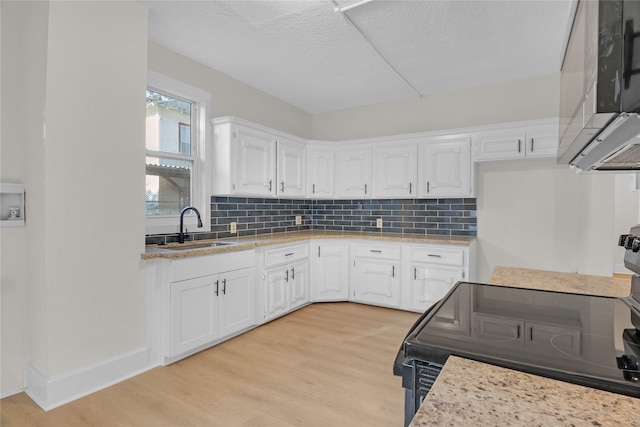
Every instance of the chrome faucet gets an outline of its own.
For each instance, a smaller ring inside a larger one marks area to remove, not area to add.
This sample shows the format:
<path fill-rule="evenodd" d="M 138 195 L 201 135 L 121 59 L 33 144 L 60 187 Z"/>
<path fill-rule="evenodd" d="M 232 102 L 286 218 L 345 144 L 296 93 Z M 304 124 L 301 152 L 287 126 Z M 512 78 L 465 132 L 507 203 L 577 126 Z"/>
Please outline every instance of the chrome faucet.
<path fill-rule="evenodd" d="M 187 206 L 181 211 L 180 216 L 180 228 L 178 240 L 179 243 L 184 243 L 184 238 L 185 236 L 183 230 L 183 218 L 185 213 L 190 210 L 193 210 L 197 216 L 197 227 L 200 228 L 203 226 L 201 219 L 200 213 L 199 212 L 195 207 L 191 206 Z"/>

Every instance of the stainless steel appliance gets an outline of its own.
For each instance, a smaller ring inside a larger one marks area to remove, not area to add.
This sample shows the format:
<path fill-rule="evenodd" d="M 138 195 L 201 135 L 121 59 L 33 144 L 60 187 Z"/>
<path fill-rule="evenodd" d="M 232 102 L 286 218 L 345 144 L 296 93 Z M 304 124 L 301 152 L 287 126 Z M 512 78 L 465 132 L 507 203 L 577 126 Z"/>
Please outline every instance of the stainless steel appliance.
<path fill-rule="evenodd" d="M 629 297 L 619 298 L 504 287 L 496 285 L 460 282 L 439 302 L 425 312 L 408 333 L 397 355 L 394 365 L 394 375 L 401 376 L 405 394 L 405 425 L 409 424 L 450 355 L 454 355 L 482 362 L 634 397 L 640 397 L 640 276 L 636 275 L 632 279 L 632 292 Z M 621 236 L 619 244 L 626 248 L 625 265 L 640 275 L 640 225 L 631 229 L 629 234 Z"/>
<path fill-rule="evenodd" d="M 640 92 L 640 2 L 629 0 L 611 0 L 601 1 L 581 0 L 578 4 L 561 70 L 560 125 L 560 140 L 558 150 L 558 162 L 571 165 L 582 170 L 640 170 Z"/>

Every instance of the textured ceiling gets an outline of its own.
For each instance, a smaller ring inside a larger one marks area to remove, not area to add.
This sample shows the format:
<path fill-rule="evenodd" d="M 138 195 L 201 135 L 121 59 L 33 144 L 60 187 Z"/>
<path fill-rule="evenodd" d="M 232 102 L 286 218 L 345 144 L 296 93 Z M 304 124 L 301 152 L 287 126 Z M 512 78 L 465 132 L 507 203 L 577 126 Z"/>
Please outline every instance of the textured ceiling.
<path fill-rule="evenodd" d="M 311 113 L 320 113 L 387 101 L 419 96 L 547 74 L 559 71 L 574 0 L 454 1 L 450 0 L 374 1 L 315 0 L 301 1 L 165 1 L 139 0 L 150 8 L 150 40 L 237 79 Z"/>

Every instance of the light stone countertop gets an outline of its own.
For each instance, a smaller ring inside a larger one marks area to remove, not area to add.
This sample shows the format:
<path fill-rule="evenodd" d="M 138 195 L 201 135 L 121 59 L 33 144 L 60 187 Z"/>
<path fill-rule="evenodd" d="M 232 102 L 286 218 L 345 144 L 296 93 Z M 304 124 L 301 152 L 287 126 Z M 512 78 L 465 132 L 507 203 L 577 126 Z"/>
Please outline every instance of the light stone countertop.
<path fill-rule="evenodd" d="M 414 235 L 414 234 L 340 232 L 328 231 L 301 231 L 295 232 L 278 233 L 218 240 L 200 240 L 188 242 L 183 244 L 173 243 L 165 245 L 146 245 L 146 252 L 142 254 L 142 259 L 166 258 L 173 259 L 253 249 L 258 247 L 291 243 L 316 239 L 341 239 L 383 241 L 398 243 L 411 243 L 445 245 L 460 245 L 467 246 L 477 239 L 474 237 L 455 237 Z M 171 249 L 177 247 L 186 247 L 190 245 L 199 245 L 218 242 L 231 242 L 231 245 L 222 246 L 203 249 L 172 251 Z"/>
<path fill-rule="evenodd" d="M 487 283 L 512 287 L 554 291 L 602 296 L 625 297 L 630 294 L 630 278 L 615 278 L 609 277 L 528 269 L 510 267 L 496 266 L 493 271 Z"/>
<path fill-rule="evenodd" d="M 623 426 L 640 426 L 640 399 L 580 386 L 456 357 L 451 355 L 412 422 L 410 427 L 439 426 Z"/>
<path fill-rule="evenodd" d="M 435 426 L 595 426 L 640 426 L 640 399 L 581 386 L 499 367 L 454 356 L 450 356 L 430 392 L 411 423 L 410 427 Z M 488 283 L 505 286 L 617 297 L 628 297 L 630 290 L 630 278 L 616 278 L 496 266 Z"/>

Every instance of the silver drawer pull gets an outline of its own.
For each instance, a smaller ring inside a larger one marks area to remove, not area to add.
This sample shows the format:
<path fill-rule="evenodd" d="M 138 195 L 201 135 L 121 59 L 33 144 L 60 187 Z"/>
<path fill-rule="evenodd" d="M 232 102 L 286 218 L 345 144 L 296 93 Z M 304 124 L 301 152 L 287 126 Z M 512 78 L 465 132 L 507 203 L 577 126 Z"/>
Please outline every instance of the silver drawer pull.
<path fill-rule="evenodd" d="M 370 252 L 375 253 L 380 253 L 383 251 L 379 250 L 370 250 Z"/>
<path fill-rule="evenodd" d="M 429 254 L 426 256 L 430 257 L 441 258 L 441 255 L 437 254 Z"/>
<path fill-rule="evenodd" d="M 283 256 L 287 256 L 287 257 L 295 254 L 293 253 L 288 253 Z"/>

